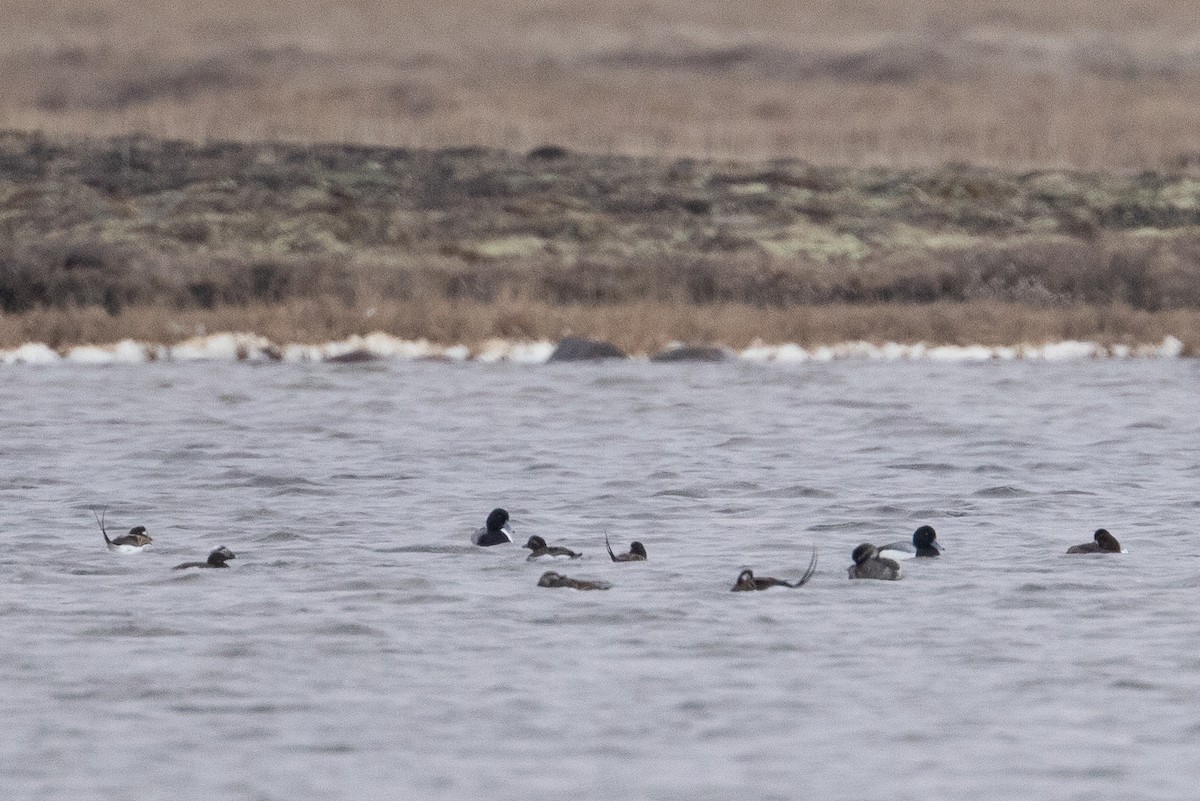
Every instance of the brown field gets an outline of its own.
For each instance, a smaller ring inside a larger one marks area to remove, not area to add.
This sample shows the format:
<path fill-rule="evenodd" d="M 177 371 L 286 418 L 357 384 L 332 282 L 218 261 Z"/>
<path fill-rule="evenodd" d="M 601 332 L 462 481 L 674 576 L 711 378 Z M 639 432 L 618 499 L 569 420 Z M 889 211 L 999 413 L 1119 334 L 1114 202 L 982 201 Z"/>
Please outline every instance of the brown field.
<path fill-rule="evenodd" d="M 522 341 L 555 341 L 568 333 L 611 341 L 630 354 L 653 354 L 674 342 L 719 343 L 741 350 L 757 342 L 772 344 L 796 343 L 808 347 L 858 341 L 999 346 L 1054 343 L 1071 339 L 1097 342 L 1102 345 L 1157 345 L 1168 335 L 1182 339 L 1184 356 L 1200 356 L 1200 309 L 1149 312 L 1118 305 L 1047 309 L 995 302 L 908 304 L 831 304 L 772 309 L 728 303 L 704 306 L 646 301 L 599 305 L 510 301 L 484 302 L 444 299 L 431 302 L 385 300 L 366 308 L 300 300 L 207 310 L 136 306 L 112 315 L 101 309 L 41 309 L 17 315 L 0 315 L 0 348 L 11 348 L 27 342 L 42 342 L 61 350 L 85 343 L 112 343 L 125 339 L 172 345 L 204 333 L 239 331 L 259 334 L 278 344 L 327 342 L 383 331 L 402 338 L 445 344 L 466 344 L 474 350 L 494 338 Z"/>
<path fill-rule="evenodd" d="M 828 0 L 789 4 L 751 0 L 471 1 L 442 3 L 288 0 L 138 3 L 134 0 L 0 0 L 0 191 L 0 348 L 36 339 L 60 346 L 129 336 L 170 343 L 203 328 L 253 330 L 280 341 L 312 341 L 374 330 L 471 344 L 494 336 L 553 339 L 568 332 L 609 338 L 638 352 L 672 340 L 819 344 L 848 339 L 1008 344 L 1075 337 L 1140 344 L 1173 334 L 1200 351 L 1200 45 L 1192 0 Z"/>
<path fill-rule="evenodd" d="M 1196 169 L 1200 166 L 1200 48 L 1193 0 L 822 0 L 791 4 L 754 0 L 556 0 L 552 2 L 461 0 L 433 4 L 385 0 L 291 0 L 176 2 L 121 0 L 4 0 L 0 5 L 0 128 L 96 135 L 136 132 L 193 140 L 348 142 L 401 146 L 487 145 L 522 151 L 545 142 L 594 153 L 757 159 L 789 157 L 825 164 L 936 165 L 952 161 L 1017 169 L 1070 167 L 1093 170 Z"/>

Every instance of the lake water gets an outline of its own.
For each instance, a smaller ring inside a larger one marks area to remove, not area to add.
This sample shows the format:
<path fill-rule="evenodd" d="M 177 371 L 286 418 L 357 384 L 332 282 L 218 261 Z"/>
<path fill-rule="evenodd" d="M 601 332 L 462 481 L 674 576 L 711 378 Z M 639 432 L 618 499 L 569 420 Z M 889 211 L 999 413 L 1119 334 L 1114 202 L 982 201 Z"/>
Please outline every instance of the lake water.
<path fill-rule="evenodd" d="M 0 553 L 0 775 L 4 799 L 191 799 L 540 798 L 1167 799 L 1194 797 L 1200 777 L 1200 549 L 1199 361 L 1122 361 L 753 365 L 175 364 L 4 367 L 0 374 L 0 514 L 7 545 Z M 542 570 L 518 547 L 472 548 L 468 537 L 494 506 L 506 506 L 522 542 L 530 533 L 586 553 L 560 571 L 612 582 L 608 593 L 537 588 Z M 860 542 L 903 540 L 922 522 L 936 526 L 945 557 L 906 563 L 901 582 L 847 581 L 850 550 Z M 89 509 L 107 506 L 110 529 L 147 525 L 155 543 L 138 555 L 108 553 Z M 729 593 L 741 567 L 786 579 L 799 577 L 817 545 L 819 573 L 803 589 Z M 1103 525 L 1129 550 L 1124 556 L 1065 556 Z M 238 554 L 229 571 L 171 571 L 220 544 Z M 621 551 L 635 538 L 647 544 L 648 563 L 612 564 L 603 552 L 606 531 Z"/>

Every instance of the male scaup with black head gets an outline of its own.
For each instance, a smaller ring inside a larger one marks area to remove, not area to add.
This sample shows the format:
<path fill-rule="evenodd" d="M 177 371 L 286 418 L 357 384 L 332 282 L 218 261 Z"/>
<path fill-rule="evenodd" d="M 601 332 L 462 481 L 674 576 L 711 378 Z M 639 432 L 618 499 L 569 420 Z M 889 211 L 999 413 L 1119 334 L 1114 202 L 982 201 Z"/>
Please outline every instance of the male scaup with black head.
<path fill-rule="evenodd" d="M 923 525 L 915 530 L 911 542 L 898 541 L 878 547 L 879 557 L 895 560 L 930 557 L 939 557 L 942 548 L 936 539 L 936 531 L 930 525 Z"/>
<path fill-rule="evenodd" d="M 230 550 L 223 546 L 219 546 L 211 551 L 206 562 L 189 562 L 180 564 L 171 569 L 178 570 L 192 568 L 228 568 L 226 561 L 237 558 Z"/>
<path fill-rule="evenodd" d="M 508 526 L 509 514 L 504 508 L 496 508 L 487 517 L 485 526 L 475 531 L 471 538 L 473 544 L 480 546 L 491 546 L 512 543 L 512 529 Z"/>
<path fill-rule="evenodd" d="M 879 557 L 877 548 L 871 543 L 862 543 L 853 550 L 852 557 L 854 564 L 848 570 L 850 579 L 865 579 L 898 580 L 903 576 L 899 563 L 891 559 Z"/>
<path fill-rule="evenodd" d="M 531 550 L 531 554 L 527 557 L 527 561 L 532 561 L 540 559 L 575 559 L 580 558 L 582 554 L 560 546 L 549 546 L 541 536 L 533 535 L 528 540 L 524 547 Z"/>
<path fill-rule="evenodd" d="M 129 533 L 110 540 L 106 530 L 105 523 L 106 508 L 98 515 L 92 510 L 100 527 L 108 549 L 113 552 L 124 553 L 134 553 L 139 552 L 153 541 L 144 526 L 136 526 L 130 529 Z"/>
<path fill-rule="evenodd" d="M 1068 554 L 1089 553 L 1125 553 L 1115 537 L 1105 529 L 1101 528 L 1094 531 L 1094 541 L 1070 547 L 1067 551 Z"/>
<path fill-rule="evenodd" d="M 644 561 L 648 560 L 648 555 L 644 546 L 641 542 L 635 541 L 631 543 L 629 552 L 620 554 L 615 554 L 610 545 L 607 533 L 606 532 L 605 537 L 606 548 L 610 557 L 613 562 L 621 562 Z"/>
<path fill-rule="evenodd" d="M 809 581 L 815 574 L 817 563 L 817 550 L 814 546 L 809 566 L 801 578 L 794 583 L 771 577 L 756 577 L 750 569 L 745 569 L 739 574 L 736 582 L 730 591 L 761 591 L 777 586 L 792 588 L 799 588 Z"/>
<path fill-rule="evenodd" d="M 538 587 L 561 588 L 571 588 L 579 590 L 608 590 L 612 586 L 608 582 L 587 580 L 580 580 L 561 575 L 553 571 L 546 571 L 538 581 Z"/>

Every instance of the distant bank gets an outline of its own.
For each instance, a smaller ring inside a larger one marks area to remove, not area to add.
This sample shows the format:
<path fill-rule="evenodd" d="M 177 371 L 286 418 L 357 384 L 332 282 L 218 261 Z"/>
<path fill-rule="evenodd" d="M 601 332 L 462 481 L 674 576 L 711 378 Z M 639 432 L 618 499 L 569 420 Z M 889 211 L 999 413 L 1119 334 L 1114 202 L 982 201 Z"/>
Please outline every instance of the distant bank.
<path fill-rule="evenodd" d="M 835 346 L 1037 348 L 1066 341 L 1090 342 L 1106 354 L 1150 352 L 1173 340 L 1183 356 L 1200 349 L 1200 180 L 1185 173 L 1097 174 L 1045 171 L 1018 174 L 959 165 L 935 169 L 835 168 L 790 161 L 748 163 L 585 155 L 547 146 L 523 154 L 478 148 L 415 150 L 333 145 L 190 143 L 137 137 L 108 140 L 51 138 L 34 133 L 0 132 L 0 350 L 37 342 L 62 355 L 75 346 L 128 340 L 174 347 L 198 331 L 252 331 L 273 342 L 317 345 L 378 332 L 401 341 L 428 341 L 481 354 L 488 342 L 556 342 L 569 334 L 611 341 L 626 352 L 653 354 L 672 342 L 717 343 L 739 353 L 761 346 L 793 345 L 809 351 Z"/>
<path fill-rule="evenodd" d="M 257 334 L 225 333 L 193 337 L 170 346 L 129 340 L 98 345 L 82 345 L 53 349 L 43 343 L 28 343 L 10 350 L 0 350 L 0 365 L 104 365 L 160 362 L 325 362 L 337 364 L 366 364 L 392 361 L 506 363 L 537 365 L 558 362 L 610 362 L 630 359 L 662 363 L 695 363 L 740 362 L 758 364 L 788 364 L 852 360 L 966 362 L 1018 360 L 1056 362 L 1085 359 L 1174 359 L 1185 355 L 1182 341 L 1168 336 L 1161 343 L 1132 346 L 1084 341 L 1065 341 L 1040 345 L 1004 346 L 971 346 L 852 342 L 806 348 L 796 344 L 770 345 L 759 342 L 739 352 L 721 345 L 673 343 L 657 353 L 625 353 L 610 343 L 568 337 L 561 342 L 490 340 L 473 347 L 401 340 L 379 332 L 325 343 L 281 345 Z"/>

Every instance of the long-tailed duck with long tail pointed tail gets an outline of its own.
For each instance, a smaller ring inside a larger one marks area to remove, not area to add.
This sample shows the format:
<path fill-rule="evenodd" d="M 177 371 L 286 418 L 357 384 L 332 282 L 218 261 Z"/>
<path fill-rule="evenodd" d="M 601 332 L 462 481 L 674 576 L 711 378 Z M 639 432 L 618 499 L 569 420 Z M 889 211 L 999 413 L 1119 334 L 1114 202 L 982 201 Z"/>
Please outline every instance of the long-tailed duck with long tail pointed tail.
<path fill-rule="evenodd" d="M 616 554 L 612 549 L 606 532 L 605 537 L 606 548 L 610 557 L 613 562 L 621 562 L 644 561 L 648 560 L 648 554 L 643 544 L 637 541 L 633 541 L 630 546 L 630 551 L 626 553 Z"/>
<path fill-rule="evenodd" d="M 136 526 L 130 529 L 129 533 L 112 539 L 107 534 L 105 523 L 105 518 L 107 507 L 98 515 L 92 510 L 100 527 L 105 541 L 109 550 L 118 553 L 135 553 L 139 552 L 153 541 L 144 526 Z"/>
<path fill-rule="evenodd" d="M 800 579 L 794 583 L 771 577 L 756 577 L 751 570 L 745 569 L 739 575 L 736 582 L 730 591 L 749 591 L 764 590 L 777 586 L 792 588 L 799 588 L 809 581 L 815 574 L 817 565 L 817 551 L 814 546 L 810 563 L 806 571 Z"/>
<path fill-rule="evenodd" d="M 219 546 L 211 551 L 205 562 L 187 562 L 178 565 L 171 569 L 178 570 L 192 568 L 228 568 L 226 561 L 236 558 L 233 552 L 224 546 Z"/>
<path fill-rule="evenodd" d="M 483 547 L 513 543 L 512 530 L 508 525 L 509 514 L 504 508 L 496 508 L 487 517 L 485 526 L 475 531 L 471 539 L 474 544 Z"/>

